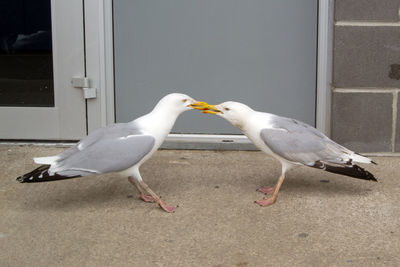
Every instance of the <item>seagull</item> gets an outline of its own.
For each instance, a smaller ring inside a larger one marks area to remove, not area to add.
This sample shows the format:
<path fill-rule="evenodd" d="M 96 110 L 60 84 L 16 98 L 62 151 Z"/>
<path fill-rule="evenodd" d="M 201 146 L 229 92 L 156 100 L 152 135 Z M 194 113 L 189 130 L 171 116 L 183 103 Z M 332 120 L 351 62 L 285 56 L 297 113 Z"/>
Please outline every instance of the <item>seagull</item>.
<path fill-rule="evenodd" d="M 169 206 L 163 202 L 157 194 L 153 192 L 143 180 L 139 171 L 140 166 L 154 154 L 163 142 L 167 135 L 170 131 L 179 115 L 185 111 L 193 108 L 201 110 L 204 104 L 195 100 L 187 95 L 176 93 L 172 93 L 167 95 L 160 100 L 151 112 L 128 123 L 119 123 L 95 130 L 72 147 L 55 156 L 34 158 L 34 162 L 38 164 L 45 164 L 30 172 L 17 178 L 18 182 L 37 182 L 57 180 L 113 172 L 123 176 L 128 177 L 128 181 L 134 185 L 139 192 L 141 199 L 147 202 L 156 202 L 161 208 L 167 212 L 173 212 L 177 207 Z"/>
<path fill-rule="evenodd" d="M 377 181 L 374 175 L 354 163 L 370 163 L 377 164 L 370 159 L 354 152 L 336 143 L 313 127 L 307 124 L 297 120 L 268 113 L 260 112 L 254 110 L 248 106 L 238 102 L 229 101 L 216 105 L 210 105 L 202 101 L 203 109 L 203 113 L 215 114 L 223 118 L 238 128 L 262 151 L 276 158 L 282 164 L 281 174 L 278 181 L 274 187 L 262 187 L 257 190 L 265 194 L 272 194 L 272 197 L 260 199 L 255 202 L 262 206 L 268 206 L 274 203 L 277 199 L 280 188 L 285 178 L 286 172 L 295 166 L 301 165 L 321 169 L 330 172 L 366 180 Z"/>

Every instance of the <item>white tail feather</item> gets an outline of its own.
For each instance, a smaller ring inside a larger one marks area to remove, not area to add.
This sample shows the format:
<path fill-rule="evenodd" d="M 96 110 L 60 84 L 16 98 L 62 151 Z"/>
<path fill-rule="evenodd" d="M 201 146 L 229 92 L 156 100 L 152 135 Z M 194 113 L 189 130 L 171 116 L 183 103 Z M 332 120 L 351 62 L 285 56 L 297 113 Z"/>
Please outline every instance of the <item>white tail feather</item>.
<path fill-rule="evenodd" d="M 37 164 L 43 164 L 50 165 L 54 163 L 58 158 L 58 156 L 52 156 L 48 157 L 39 157 L 33 158 L 34 162 Z"/>
<path fill-rule="evenodd" d="M 356 154 L 352 154 L 351 156 L 350 154 L 350 158 L 355 162 L 362 163 L 371 163 L 372 161 L 372 160 L 368 158 L 361 155 Z"/>

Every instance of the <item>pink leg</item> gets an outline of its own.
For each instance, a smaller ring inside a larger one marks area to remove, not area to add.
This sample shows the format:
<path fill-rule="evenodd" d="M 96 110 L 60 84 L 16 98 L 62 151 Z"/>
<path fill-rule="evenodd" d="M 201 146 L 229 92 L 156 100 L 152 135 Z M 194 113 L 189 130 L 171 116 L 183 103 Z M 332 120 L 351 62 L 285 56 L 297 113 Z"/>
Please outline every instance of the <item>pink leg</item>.
<path fill-rule="evenodd" d="M 142 187 L 154 198 L 155 202 L 157 202 L 160 207 L 165 211 L 171 213 L 175 211 L 176 207 L 172 206 L 170 206 L 166 204 L 161 200 L 159 196 L 154 193 L 148 186 L 149 185 L 145 184 L 141 179 L 139 182 Z"/>
<path fill-rule="evenodd" d="M 265 194 L 273 194 L 275 190 L 275 185 L 274 187 L 270 187 L 264 186 L 266 187 L 261 187 L 258 189 L 256 190 L 258 191 Z"/>
<path fill-rule="evenodd" d="M 129 178 L 128 176 L 128 181 L 135 186 L 135 187 L 140 194 L 140 197 L 143 201 L 148 202 L 154 202 L 156 201 L 151 195 L 147 194 L 146 195 L 143 191 L 134 180 L 134 178 L 130 176 Z"/>
<path fill-rule="evenodd" d="M 261 206 L 268 206 L 274 203 L 275 203 L 276 199 L 277 199 L 280 188 L 283 182 L 285 177 L 284 174 L 282 174 L 279 179 L 275 187 L 274 188 L 273 196 L 270 198 L 264 198 L 256 201 L 254 202 L 258 204 Z"/>

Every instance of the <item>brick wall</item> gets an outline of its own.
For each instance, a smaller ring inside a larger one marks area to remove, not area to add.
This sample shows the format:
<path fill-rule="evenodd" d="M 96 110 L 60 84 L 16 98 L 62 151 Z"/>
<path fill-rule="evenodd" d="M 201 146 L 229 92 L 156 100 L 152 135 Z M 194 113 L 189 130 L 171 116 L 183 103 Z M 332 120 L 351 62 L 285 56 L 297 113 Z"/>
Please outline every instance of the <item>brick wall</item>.
<path fill-rule="evenodd" d="M 400 87 L 400 20 L 399 16 L 400 0 L 335 0 L 335 26 L 333 64 L 333 86 L 332 111 L 332 138 L 344 146 L 359 152 L 400 152 L 400 101 L 399 97 Z"/>

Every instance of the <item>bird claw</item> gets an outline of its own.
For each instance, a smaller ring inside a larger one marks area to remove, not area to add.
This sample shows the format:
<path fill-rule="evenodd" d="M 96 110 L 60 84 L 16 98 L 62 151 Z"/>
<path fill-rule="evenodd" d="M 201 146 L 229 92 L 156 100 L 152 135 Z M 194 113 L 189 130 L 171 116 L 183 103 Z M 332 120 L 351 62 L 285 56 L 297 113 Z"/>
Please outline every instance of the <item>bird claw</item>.
<path fill-rule="evenodd" d="M 162 202 L 158 203 L 161 208 L 165 211 L 169 213 L 171 213 L 175 212 L 175 211 L 177 207 L 173 206 L 169 206 Z"/>
<path fill-rule="evenodd" d="M 265 194 L 273 194 L 275 190 L 275 187 L 270 187 L 264 186 L 266 187 L 261 187 L 258 189 L 256 190 L 258 191 Z"/>
<path fill-rule="evenodd" d="M 275 201 L 275 199 L 271 198 L 265 198 L 255 201 L 255 203 L 260 204 L 258 205 L 265 207 L 263 206 L 268 206 L 273 204 Z"/>

